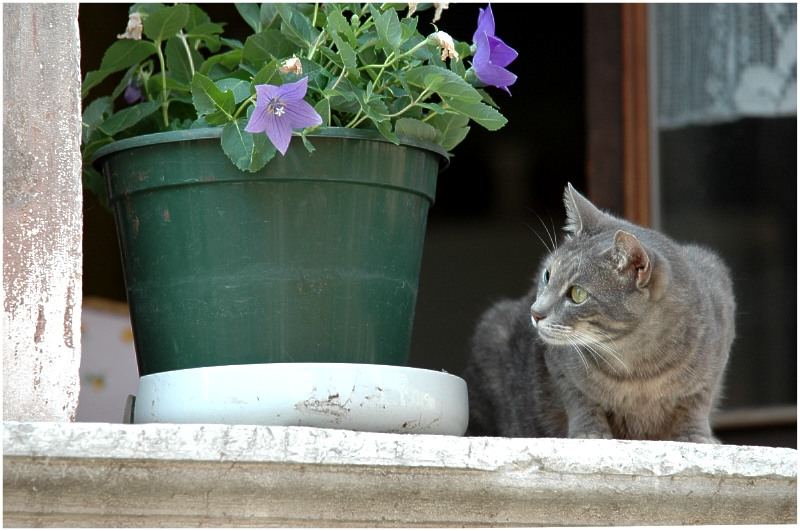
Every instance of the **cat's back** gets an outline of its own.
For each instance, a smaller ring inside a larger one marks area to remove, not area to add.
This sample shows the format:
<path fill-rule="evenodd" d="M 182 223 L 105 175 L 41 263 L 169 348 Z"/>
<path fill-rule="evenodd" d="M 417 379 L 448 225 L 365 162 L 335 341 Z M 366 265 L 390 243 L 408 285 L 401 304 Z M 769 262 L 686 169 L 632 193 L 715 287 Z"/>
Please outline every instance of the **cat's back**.
<path fill-rule="evenodd" d="M 531 404 L 535 403 L 536 382 L 542 380 L 537 375 L 543 368 L 543 361 L 536 347 L 536 340 L 533 328 L 530 323 L 530 306 L 533 295 L 529 294 L 519 299 L 506 299 L 496 302 L 481 315 L 471 341 L 471 354 L 468 365 L 463 374 L 469 389 L 470 411 L 470 435 L 499 435 L 515 437 L 533 436 L 537 434 L 534 428 L 537 424 Z"/>
<path fill-rule="evenodd" d="M 716 253 L 704 247 L 694 244 L 683 244 L 681 248 L 696 280 L 696 287 L 704 305 L 710 310 L 706 318 L 714 323 L 709 329 L 716 331 L 719 336 L 718 340 L 721 344 L 721 350 L 727 351 L 734 338 L 735 299 L 730 269 Z"/>

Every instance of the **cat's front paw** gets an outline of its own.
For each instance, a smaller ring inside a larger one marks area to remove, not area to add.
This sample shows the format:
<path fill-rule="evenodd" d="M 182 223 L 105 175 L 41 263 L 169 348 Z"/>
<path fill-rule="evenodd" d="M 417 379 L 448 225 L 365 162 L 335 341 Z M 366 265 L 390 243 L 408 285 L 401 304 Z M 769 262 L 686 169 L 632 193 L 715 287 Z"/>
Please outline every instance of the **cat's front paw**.
<path fill-rule="evenodd" d="M 597 431 L 577 431 L 569 434 L 569 438 L 578 439 L 613 439 L 612 433 Z"/>

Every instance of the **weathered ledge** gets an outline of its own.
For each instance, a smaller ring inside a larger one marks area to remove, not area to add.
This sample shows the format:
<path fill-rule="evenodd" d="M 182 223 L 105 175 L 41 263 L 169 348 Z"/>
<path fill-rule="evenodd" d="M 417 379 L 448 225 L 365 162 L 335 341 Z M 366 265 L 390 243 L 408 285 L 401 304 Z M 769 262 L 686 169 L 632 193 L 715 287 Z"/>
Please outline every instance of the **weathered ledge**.
<path fill-rule="evenodd" d="M 4 422 L 4 523 L 8 526 L 281 526 L 486 526 L 698 524 L 756 524 L 796 522 L 796 449 L 633 441 L 473 438 L 421 435 L 394 435 L 293 427 L 152 424 L 146 425 Z"/>

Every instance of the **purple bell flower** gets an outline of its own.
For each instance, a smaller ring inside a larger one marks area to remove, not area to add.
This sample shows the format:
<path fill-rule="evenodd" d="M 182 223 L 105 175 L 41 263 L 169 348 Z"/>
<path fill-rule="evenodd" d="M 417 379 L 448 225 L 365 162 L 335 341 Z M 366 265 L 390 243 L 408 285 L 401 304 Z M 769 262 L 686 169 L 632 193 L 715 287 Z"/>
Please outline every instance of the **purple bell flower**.
<path fill-rule="evenodd" d="M 312 106 L 303 99 L 307 91 L 308 78 L 304 77 L 296 82 L 288 83 L 278 86 L 264 84 L 256 86 L 257 99 L 255 108 L 244 130 L 251 133 L 264 132 L 275 147 L 284 156 L 291 140 L 292 130 L 314 126 L 322 124 L 322 119 Z"/>
<path fill-rule="evenodd" d="M 144 100 L 144 98 L 140 87 L 131 79 L 128 83 L 127 87 L 124 91 L 123 96 L 124 100 L 130 105 Z"/>
<path fill-rule="evenodd" d="M 517 76 L 505 68 L 518 56 L 518 52 L 506 44 L 502 40 L 495 36 L 495 24 L 491 7 L 489 4 L 486 9 L 479 9 L 478 26 L 472 38 L 476 48 L 472 63 L 474 71 L 479 80 L 486 85 L 494 86 L 503 89 L 510 95 L 508 87 L 516 82 Z"/>

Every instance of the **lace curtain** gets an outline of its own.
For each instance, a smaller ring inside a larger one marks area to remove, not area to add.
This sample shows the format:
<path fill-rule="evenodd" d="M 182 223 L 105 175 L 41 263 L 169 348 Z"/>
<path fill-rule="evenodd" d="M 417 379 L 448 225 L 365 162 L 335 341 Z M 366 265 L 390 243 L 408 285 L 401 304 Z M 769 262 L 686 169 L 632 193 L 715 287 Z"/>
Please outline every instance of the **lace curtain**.
<path fill-rule="evenodd" d="M 797 5 L 793 4 L 652 4 L 656 68 L 657 124 L 663 129 L 699 124 L 726 122 L 745 117 L 771 117 L 796 115 Z"/>

